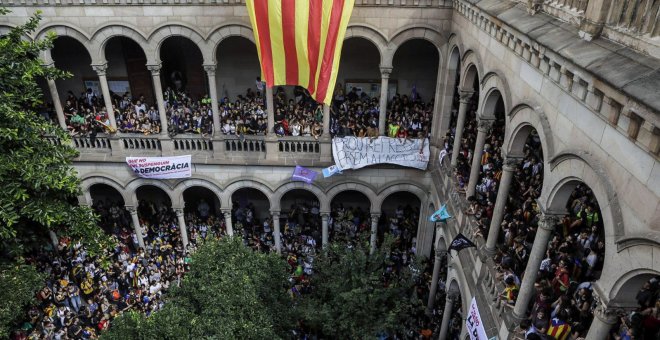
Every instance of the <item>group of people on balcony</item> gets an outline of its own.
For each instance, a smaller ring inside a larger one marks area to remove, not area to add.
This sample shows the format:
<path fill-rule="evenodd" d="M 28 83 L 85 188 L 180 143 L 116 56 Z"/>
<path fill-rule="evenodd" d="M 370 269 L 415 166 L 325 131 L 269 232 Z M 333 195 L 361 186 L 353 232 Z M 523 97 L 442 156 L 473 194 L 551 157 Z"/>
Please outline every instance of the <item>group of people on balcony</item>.
<path fill-rule="evenodd" d="M 70 90 L 63 107 L 67 129 L 73 136 L 88 136 L 103 132 L 133 133 L 146 135 L 159 134 L 163 129 L 157 107 L 142 95 L 132 97 L 128 93 L 121 95 L 112 93 L 112 103 L 116 124 L 116 131 L 112 126 L 103 101 L 90 87 L 77 98 Z M 332 103 L 330 125 L 331 136 L 379 137 L 379 101 L 377 97 L 370 98 L 365 92 L 358 94 L 357 87 L 345 94 L 339 83 Z M 278 136 L 298 136 L 319 138 L 323 132 L 323 108 L 311 98 L 304 88 L 295 86 L 292 98 L 288 98 L 284 87 L 278 87 L 274 92 L 274 133 Z M 163 94 L 164 104 L 168 124 L 167 131 L 171 136 L 178 134 L 198 134 L 204 136 L 212 135 L 214 130 L 212 102 L 208 95 L 195 99 L 187 92 L 167 87 Z M 249 88 L 244 95 L 240 95 L 232 102 L 227 96 L 218 103 L 220 115 L 220 130 L 223 134 L 241 137 L 248 135 L 266 135 L 268 127 L 268 120 L 264 94 Z M 393 138 L 419 138 L 428 136 L 431 126 L 433 103 L 425 103 L 417 93 L 413 92 L 412 96 L 396 94 L 389 103 L 386 121 L 386 135 Z"/>

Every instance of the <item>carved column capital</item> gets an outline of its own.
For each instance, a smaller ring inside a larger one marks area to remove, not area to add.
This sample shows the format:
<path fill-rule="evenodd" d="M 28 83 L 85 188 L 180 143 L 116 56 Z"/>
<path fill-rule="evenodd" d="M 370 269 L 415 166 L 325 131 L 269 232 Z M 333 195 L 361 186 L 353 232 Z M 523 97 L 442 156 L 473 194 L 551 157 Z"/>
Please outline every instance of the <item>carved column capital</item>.
<path fill-rule="evenodd" d="M 137 210 L 136 207 L 132 206 L 125 206 L 125 209 L 131 214 L 137 214 Z"/>
<path fill-rule="evenodd" d="M 151 72 L 152 76 L 158 76 L 160 75 L 160 71 L 162 67 L 162 65 L 160 64 L 152 64 L 150 65 L 146 65 L 148 70 Z"/>
<path fill-rule="evenodd" d="M 108 65 L 107 63 L 103 64 L 93 64 L 91 65 L 93 69 L 97 74 L 99 76 L 105 76 L 107 71 Z"/>
<path fill-rule="evenodd" d="M 491 129 L 494 122 L 494 120 L 483 119 L 479 119 L 478 122 L 478 131 L 484 132 L 488 132 Z"/>
<path fill-rule="evenodd" d="M 177 217 L 179 217 L 183 216 L 184 212 L 184 209 L 182 208 L 173 208 L 173 210 L 174 210 Z"/>
<path fill-rule="evenodd" d="M 545 213 L 541 213 L 539 217 L 539 227 L 542 228 L 546 230 L 554 230 L 555 226 L 559 223 L 560 219 L 560 215 L 554 215 Z"/>
<path fill-rule="evenodd" d="M 320 214 L 321 218 L 326 220 L 330 217 L 330 213 L 328 212 L 320 212 Z"/>
<path fill-rule="evenodd" d="M 207 74 L 212 77 L 215 76 L 215 71 L 216 73 L 217 66 L 213 64 L 204 64 L 203 67 Z"/>
<path fill-rule="evenodd" d="M 459 95 L 460 99 L 459 99 L 461 103 L 469 103 L 470 100 L 474 94 L 474 91 L 470 90 L 463 89 L 459 89 Z"/>
<path fill-rule="evenodd" d="M 391 67 L 380 67 L 381 77 L 384 78 L 389 78 L 389 77 L 391 73 L 393 68 Z"/>
<path fill-rule="evenodd" d="M 505 157 L 503 164 L 503 170 L 506 171 L 513 171 L 519 166 L 522 161 L 522 158 L 516 157 Z"/>
<path fill-rule="evenodd" d="M 381 214 L 379 213 L 371 213 L 371 215 L 372 223 L 375 219 L 376 221 L 380 218 Z"/>
<path fill-rule="evenodd" d="M 606 324 L 611 325 L 616 324 L 620 310 L 615 309 L 613 308 L 609 308 L 603 304 L 601 300 L 597 300 L 597 305 L 594 311 L 594 315 L 600 320 Z"/>
<path fill-rule="evenodd" d="M 271 211 L 271 215 L 273 219 L 279 218 L 280 215 L 280 211 Z"/>

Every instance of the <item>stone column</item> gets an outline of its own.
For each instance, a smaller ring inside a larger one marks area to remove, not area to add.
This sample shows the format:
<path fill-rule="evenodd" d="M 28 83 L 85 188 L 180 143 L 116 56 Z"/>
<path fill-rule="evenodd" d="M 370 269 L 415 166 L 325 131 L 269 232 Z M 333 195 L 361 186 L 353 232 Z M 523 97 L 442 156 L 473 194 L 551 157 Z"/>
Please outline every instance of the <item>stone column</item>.
<path fill-rule="evenodd" d="M 449 327 L 449 323 L 451 319 L 452 308 L 455 297 L 451 294 L 447 294 L 446 298 L 441 327 L 440 333 L 438 339 L 446 339 L 447 337 Z"/>
<path fill-rule="evenodd" d="M 52 79 L 48 78 L 47 81 L 49 89 L 52 99 L 54 108 L 56 112 L 59 125 L 62 129 L 67 130 L 67 127 L 64 114 L 56 84 L 56 82 Z"/>
<path fill-rule="evenodd" d="M 380 67 L 381 75 L 381 89 L 379 105 L 380 110 L 379 117 L 379 135 L 386 135 L 387 128 L 386 124 L 387 112 L 387 105 L 388 97 L 387 99 L 388 91 L 389 77 L 392 71 L 392 67 Z"/>
<path fill-rule="evenodd" d="M 274 116 L 275 112 L 274 108 L 273 89 L 274 88 L 266 86 L 266 96 L 267 118 L 267 135 L 274 136 Z"/>
<path fill-rule="evenodd" d="M 485 251 L 488 256 L 491 256 L 495 254 L 497 240 L 499 236 L 500 226 L 502 222 L 505 211 L 506 204 L 508 199 L 511 182 L 515 171 L 520 163 L 521 159 L 519 158 L 506 157 L 504 161 L 503 171 L 499 185 L 495 206 L 493 212 L 493 216 L 491 221 L 486 244 Z"/>
<path fill-rule="evenodd" d="M 460 101 L 456 127 L 453 147 L 453 151 L 451 161 L 451 166 L 454 167 L 457 165 L 458 157 L 460 150 L 461 141 L 466 117 L 467 107 L 474 92 L 469 90 L 459 89 Z"/>
<path fill-rule="evenodd" d="M 370 252 L 372 255 L 375 251 L 377 246 L 377 240 L 378 224 L 380 216 L 380 214 L 378 213 L 371 213 L 371 227 L 370 244 L 371 248 Z"/>
<path fill-rule="evenodd" d="M 514 317 L 518 322 L 526 317 L 528 305 L 534 290 L 534 286 L 541 263 L 544 257 L 551 234 L 559 220 L 559 216 L 542 213 L 540 219 L 536 234 L 525 271 L 525 276 L 523 277 L 518 297 L 515 304 L 513 314 Z"/>
<path fill-rule="evenodd" d="M 178 225 L 180 232 L 182 240 L 183 247 L 184 251 L 187 247 L 189 242 L 188 238 L 187 229 L 185 222 L 184 216 L 184 212 L 182 208 L 174 208 L 177 217 Z"/>
<path fill-rule="evenodd" d="M 213 130 L 215 135 L 220 134 L 221 126 L 219 110 L 218 105 L 218 99 L 216 79 L 216 65 L 203 65 L 208 77 L 209 89 L 211 102 L 211 106 L 213 114 Z"/>
<path fill-rule="evenodd" d="M 278 211 L 273 211 L 271 213 L 273 221 L 273 230 L 275 246 L 276 250 L 278 254 L 281 254 L 281 247 L 282 249 L 281 240 L 280 219 L 280 212 Z"/>
<path fill-rule="evenodd" d="M 161 135 L 167 135 L 168 121 L 166 113 L 160 76 L 161 64 L 156 64 L 154 65 L 147 65 L 148 70 L 151 72 L 153 85 L 158 109 L 161 126 Z"/>
<path fill-rule="evenodd" d="M 447 255 L 441 252 L 439 248 L 440 236 L 440 232 L 439 230 L 436 231 L 435 248 L 435 253 L 434 264 L 430 289 L 429 297 L 427 305 L 427 314 L 430 314 L 434 306 L 435 298 L 437 291 L 440 269 L 441 267 L 442 257 Z"/>
<path fill-rule="evenodd" d="M 53 246 L 56 251 L 58 250 L 59 242 L 59 240 L 56 234 L 53 230 L 50 230 L 48 231 L 49 237 Z"/>
<path fill-rule="evenodd" d="M 224 216 L 226 225 L 226 231 L 228 236 L 233 236 L 234 233 L 233 232 L 232 222 L 231 209 L 222 209 L 222 212 Z"/>
<path fill-rule="evenodd" d="M 330 139 L 330 106 L 324 104 L 323 107 L 323 119 L 322 123 L 323 125 L 323 129 L 322 138 L 325 139 Z"/>
<path fill-rule="evenodd" d="M 126 206 L 126 208 L 129 212 L 131 216 L 134 231 L 137 237 L 138 242 L 139 246 L 140 247 L 144 249 L 145 247 L 144 241 L 143 239 L 142 228 L 139 222 L 139 220 L 136 208 L 132 206 Z"/>
<path fill-rule="evenodd" d="M 613 1 L 607 0 L 589 0 L 587 6 L 583 20 L 580 25 L 579 36 L 588 41 L 598 38 L 602 32 L 603 27 L 608 13 L 609 13 L 610 7 Z"/>
<path fill-rule="evenodd" d="M 329 218 L 330 214 L 327 212 L 321 212 L 320 215 L 321 215 L 322 223 L 322 246 L 325 247 L 329 244 L 329 224 L 328 226 Z"/>
<path fill-rule="evenodd" d="M 594 317 L 586 337 L 587 340 L 594 340 L 607 339 L 610 331 L 613 326 L 617 323 L 618 317 L 616 311 L 612 309 L 605 307 L 600 301 L 594 312 Z"/>
<path fill-rule="evenodd" d="M 111 126 L 116 129 L 117 128 L 116 121 L 112 104 L 112 100 L 109 89 L 107 81 L 106 73 L 108 65 L 107 63 L 103 64 L 91 65 L 94 70 L 98 76 L 104 102 L 110 123 Z"/>
<path fill-rule="evenodd" d="M 493 120 L 487 120 L 479 119 L 478 126 L 478 132 L 474 150 L 470 175 L 468 185 L 466 192 L 466 197 L 474 196 L 477 183 L 481 169 L 481 156 L 483 152 L 484 147 L 488 131 L 489 131 L 492 126 Z"/>

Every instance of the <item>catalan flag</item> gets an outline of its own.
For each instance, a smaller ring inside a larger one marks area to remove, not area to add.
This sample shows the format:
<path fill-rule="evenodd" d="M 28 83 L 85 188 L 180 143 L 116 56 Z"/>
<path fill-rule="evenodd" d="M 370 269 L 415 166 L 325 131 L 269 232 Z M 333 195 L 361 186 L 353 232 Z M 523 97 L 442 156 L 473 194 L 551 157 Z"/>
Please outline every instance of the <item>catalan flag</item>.
<path fill-rule="evenodd" d="M 261 66 L 262 78 L 270 88 L 276 85 L 299 85 L 306 88 L 314 99 L 318 102 L 330 104 L 337 75 L 344 36 L 354 4 L 354 0 L 247 0 L 247 7 L 256 41 Z"/>

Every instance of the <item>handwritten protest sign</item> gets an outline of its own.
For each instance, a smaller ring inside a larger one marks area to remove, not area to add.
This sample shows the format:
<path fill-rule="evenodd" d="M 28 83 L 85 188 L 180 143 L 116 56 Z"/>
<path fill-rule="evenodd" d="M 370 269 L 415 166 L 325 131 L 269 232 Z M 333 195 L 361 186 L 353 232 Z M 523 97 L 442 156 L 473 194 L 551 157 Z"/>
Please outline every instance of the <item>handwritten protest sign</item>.
<path fill-rule="evenodd" d="M 428 139 L 405 139 L 384 137 L 380 137 L 372 139 L 367 137 L 343 137 L 343 138 L 333 138 L 333 154 L 334 160 L 337 166 L 342 169 L 357 169 L 371 165 L 385 163 L 393 164 L 425 170 L 428 164 L 430 153 Z"/>

